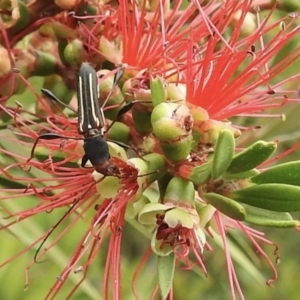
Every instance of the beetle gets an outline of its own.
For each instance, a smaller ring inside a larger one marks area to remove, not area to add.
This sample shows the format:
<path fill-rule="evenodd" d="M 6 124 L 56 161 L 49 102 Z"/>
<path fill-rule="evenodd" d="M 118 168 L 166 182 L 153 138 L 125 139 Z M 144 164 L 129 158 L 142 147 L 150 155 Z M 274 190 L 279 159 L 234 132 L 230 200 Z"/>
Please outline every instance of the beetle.
<path fill-rule="evenodd" d="M 105 120 L 103 108 L 104 108 L 114 88 L 120 80 L 124 72 L 124 68 L 120 68 L 116 73 L 114 77 L 112 88 L 101 107 L 99 104 L 99 94 L 98 77 L 95 69 L 85 62 L 81 64 L 77 78 L 77 89 L 78 113 L 77 129 L 79 134 L 83 136 L 82 138 L 75 138 L 67 137 L 70 139 L 83 139 L 84 141 L 83 147 L 85 152 L 82 158 L 81 167 L 85 167 L 89 160 L 96 171 L 106 176 L 118 175 L 120 173 L 118 168 L 110 161 L 110 157 L 108 143 L 104 136 L 105 132 Z M 44 139 L 50 140 L 60 138 L 67 138 L 62 135 L 54 133 L 43 133 L 36 140 L 31 151 L 31 155 L 28 161 L 33 158 L 35 149 L 39 140 Z M 65 104 L 59 99 L 49 90 L 43 88 L 41 90 L 43 94 L 52 100 L 59 103 L 73 111 L 75 111 Z M 117 118 L 129 111 L 134 103 L 129 103 L 122 108 L 118 113 Z M 114 141 L 115 142 L 124 147 L 128 147 L 128 145 Z"/>

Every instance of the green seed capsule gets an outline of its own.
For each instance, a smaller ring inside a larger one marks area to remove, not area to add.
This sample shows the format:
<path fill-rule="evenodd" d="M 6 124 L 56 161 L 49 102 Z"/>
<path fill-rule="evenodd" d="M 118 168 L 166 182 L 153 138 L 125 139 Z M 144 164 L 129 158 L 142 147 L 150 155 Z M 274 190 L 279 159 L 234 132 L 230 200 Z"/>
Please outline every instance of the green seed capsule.
<path fill-rule="evenodd" d="M 141 134 L 148 134 L 152 132 L 151 115 L 151 111 L 146 110 L 148 109 L 143 110 L 134 106 L 131 111 L 132 112 L 132 116 L 134 123 L 134 127 L 137 132 Z"/>
<path fill-rule="evenodd" d="M 107 138 L 111 140 L 116 141 L 127 144 L 129 144 L 130 138 L 130 128 L 126 125 L 123 123 L 119 122 L 115 122 L 113 126 L 110 129 L 107 134 Z"/>
<path fill-rule="evenodd" d="M 113 120 L 115 120 L 119 111 L 124 105 L 124 97 L 119 86 L 115 86 L 112 92 L 112 88 L 114 83 L 114 75 L 111 75 L 104 79 L 102 79 L 99 85 L 99 91 L 100 89 L 99 97 L 99 101 L 101 106 L 106 100 L 108 95 L 110 94 L 110 96 L 106 104 L 106 107 L 112 106 L 116 106 L 116 107 L 108 109 L 106 109 L 104 113 L 106 118 Z M 96 73 L 100 77 L 107 75 L 110 71 L 105 69 L 100 70 Z"/>
<path fill-rule="evenodd" d="M 32 75 L 35 76 L 46 76 L 51 75 L 54 73 L 57 66 L 57 62 L 55 57 L 52 55 L 51 54 L 40 51 L 37 51 L 35 52 L 36 60 L 34 68 Z"/>
<path fill-rule="evenodd" d="M 151 117 L 151 121 L 154 133 L 159 140 L 163 142 L 170 142 L 177 141 L 185 137 L 191 133 L 193 122 L 192 116 L 189 110 L 185 105 L 181 105 L 176 103 L 159 103 L 153 110 Z"/>
<path fill-rule="evenodd" d="M 68 43 L 64 49 L 64 54 L 63 52 L 64 58 L 64 62 L 65 62 L 69 65 L 78 65 L 78 66 L 83 62 L 81 61 L 85 61 L 87 57 L 87 54 L 84 48 L 84 46 L 81 40 L 77 39 L 75 39 Z"/>
<path fill-rule="evenodd" d="M 169 143 L 160 142 L 160 145 L 166 158 L 171 161 L 175 162 L 186 159 L 189 154 L 190 154 L 192 147 L 193 140 L 192 136 L 188 136 L 178 141 Z"/>
<path fill-rule="evenodd" d="M 147 180 L 150 184 L 151 183 L 159 179 L 165 174 L 166 170 L 166 163 L 165 158 L 163 155 L 155 153 L 151 153 L 144 156 L 143 157 L 147 164 L 147 172 L 149 175 L 147 176 Z"/>
<path fill-rule="evenodd" d="M 176 120 L 173 120 L 169 118 L 162 118 L 161 120 L 154 123 L 152 121 L 153 130 L 156 136 L 160 141 L 165 142 L 172 142 L 180 139 L 185 133 L 182 129 L 181 127 L 177 126 L 177 124 Z"/>
<path fill-rule="evenodd" d="M 59 75 L 52 75 L 45 78 L 44 85 L 43 87 L 49 90 L 57 97 L 62 100 L 64 104 L 69 104 L 74 94 L 74 90 L 69 89 L 63 80 Z M 55 104 L 58 105 L 59 107 L 59 104 Z"/>

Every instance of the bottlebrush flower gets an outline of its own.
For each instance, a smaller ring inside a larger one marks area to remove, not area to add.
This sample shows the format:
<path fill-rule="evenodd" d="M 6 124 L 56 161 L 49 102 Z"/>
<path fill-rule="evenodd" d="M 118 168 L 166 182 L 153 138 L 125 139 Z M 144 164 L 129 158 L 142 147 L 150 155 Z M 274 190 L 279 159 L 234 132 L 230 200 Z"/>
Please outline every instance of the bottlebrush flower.
<path fill-rule="evenodd" d="M 85 33 L 92 37 L 87 40 L 92 42 L 92 48 L 96 51 L 95 44 L 99 43 L 99 49 L 101 54 L 109 61 L 118 65 L 122 64 L 126 65 L 129 70 L 132 69 L 138 71 L 151 68 L 158 71 L 171 69 L 186 62 L 187 56 L 186 43 L 189 39 L 197 41 L 201 41 L 211 34 L 211 30 L 209 26 L 221 19 L 226 15 L 228 11 L 238 11 L 241 5 L 233 1 L 228 1 L 223 5 L 216 1 L 210 2 L 200 1 L 201 5 L 196 1 L 191 1 L 186 8 L 182 9 L 183 1 L 176 1 L 173 5 L 169 1 L 151 2 L 150 9 L 147 5 L 147 1 L 143 1 L 139 4 L 134 2 L 120 1 L 120 7 L 105 20 L 105 26 L 97 40 L 93 31 Z M 106 22 L 110 25 L 106 27 Z M 91 46 L 88 42 L 87 47 Z"/>
<path fill-rule="evenodd" d="M 229 39 L 220 43 L 220 36 L 216 33 L 209 37 L 206 43 L 198 45 L 194 44 L 188 51 L 188 64 L 182 68 L 186 69 L 185 81 L 187 86 L 187 99 L 189 103 L 199 106 L 207 111 L 211 119 L 223 120 L 233 116 L 255 116 L 264 109 L 280 107 L 286 101 L 284 92 L 279 89 L 282 83 L 273 81 L 288 65 L 293 63 L 300 57 L 297 50 L 289 52 L 281 61 L 274 63 L 274 56 L 281 51 L 288 41 L 298 34 L 297 15 L 292 14 L 270 24 L 269 20 L 273 14 L 272 10 L 261 22 L 257 11 L 258 27 L 250 34 L 243 35 L 243 24 L 248 18 L 251 2 L 244 1 L 238 23 L 234 23 Z M 220 35 L 228 25 L 228 19 L 234 16 L 229 14 L 226 18 L 220 19 L 217 28 Z M 275 37 L 267 41 L 264 37 L 271 31 L 276 32 Z"/>
<path fill-rule="evenodd" d="M 103 278 L 103 298 L 122 299 L 121 282 L 121 240 L 130 214 L 143 230 L 150 229 L 152 236 L 151 247 L 158 260 L 158 285 L 164 298 L 173 298 L 172 281 L 175 269 L 180 261 L 189 268 L 194 261 L 207 273 L 204 263 L 208 250 L 212 250 L 210 238 L 220 236 L 224 250 L 232 300 L 243 295 L 234 268 L 227 232 L 236 228 L 247 237 L 257 252 L 264 257 L 275 275 L 268 283 L 277 278 L 277 272 L 260 244 L 274 245 L 258 231 L 243 223 L 282 227 L 299 227 L 299 222 L 290 216 L 289 212 L 299 210 L 298 198 L 300 191 L 293 176 L 278 176 L 283 173 L 296 175 L 298 165 L 281 165 L 282 169 L 266 171 L 259 168 L 276 150 L 277 142 L 252 141 L 241 151 L 237 139 L 246 128 L 233 124 L 228 118 L 239 116 L 264 116 L 262 110 L 280 107 L 291 100 L 287 91 L 280 91 L 280 85 L 296 78 L 298 74 L 281 82 L 273 82 L 282 71 L 298 59 L 300 49 L 295 49 L 279 62 L 274 62 L 273 57 L 297 35 L 296 16 L 290 15 L 272 24 L 270 20 L 275 8 L 261 21 L 257 12 L 257 29 L 243 31 L 251 10 L 251 1 L 193 1 L 183 8 L 181 0 L 171 3 L 167 1 L 132 3 L 121 0 L 118 7 L 102 6 L 104 14 L 91 16 L 87 13 L 92 6 L 99 13 L 100 4 L 78 7 L 74 13 L 76 20 L 81 18 L 82 23 L 71 30 L 70 44 L 65 34 L 57 40 L 61 62 L 57 62 L 58 74 L 68 74 L 61 79 L 69 92 L 74 85 L 70 83 L 77 65 L 87 56 L 91 59 L 90 64 L 98 69 L 100 62 L 117 64 L 117 70 L 98 72 L 100 99 L 106 91 L 102 85 L 104 78 L 124 67 L 126 82 L 118 87 L 114 79 L 108 88 L 115 87 L 112 97 L 119 96 L 118 102 L 106 102 L 105 113 L 117 108 L 110 116 L 113 120 L 103 120 L 108 124 L 89 125 L 83 133 L 81 129 L 87 115 L 97 121 L 96 102 L 90 102 L 89 110 L 78 116 L 60 109 L 52 102 L 50 106 L 21 74 L 17 74 L 33 93 L 37 103 L 34 108 L 13 104 L 0 104 L 3 117 L 9 120 L 11 126 L 0 133 L 9 146 L 0 148 L 7 161 L 1 169 L 1 175 L 8 181 L 18 183 L 19 187 L 1 188 L 3 209 L 8 222 L 1 229 L 7 229 L 34 216 L 64 208 L 62 216 L 48 231 L 0 266 L 8 264 L 16 257 L 31 249 L 36 251 L 32 262 L 28 264 L 27 272 L 68 235 L 72 241 L 73 251 L 45 298 L 52 299 L 61 293 L 72 272 L 82 277 L 66 297 L 71 297 L 86 278 L 99 252 L 106 248 L 106 260 Z M 94 134 L 105 140 L 112 135 L 114 140 L 109 145 L 111 158 L 107 161 L 116 167 L 117 172 L 98 174 L 96 164 L 84 168 L 81 161 L 88 157 L 82 144 Z M 278 195 L 284 197 L 284 191 L 296 195 L 288 201 L 289 210 L 285 212 L 283 203 L 264 197 L 263 204 L 252 201 L 251 192 L 265 195 L 273 188 L 272 184 L 277 184 Z M 35 202 L 19 209 L 6 208 L 5 202 L 21 200 L 25 197 L 34 197 Z M 78 85 L 77 89 L 91 94 L 85 101 L 94 101 L 95 81 L 87 86 Z M 141 266 L 150 257 L 149 250 L 134 275 L 138 277 Z M 59 234 L 44 248 L 49 238 L 56 230 Z M 56 79 L 47 78 L 46 84 L 57 84 Z M 120 145 L 127 149 L 129 143 L 133 151 L 126 152 Z M 74 228 L 80 229 L 80 234 L 72 235 Z M 23 146 L 20 151 L 8 144 Z M 81 112 L 86 107 L 79 101 Z M 115 119 L 122 122 L 111 125 Z M 273 36 L 267 43 L 263 39 Z M 60 231 L 60 225 L 66 226 Z"/>

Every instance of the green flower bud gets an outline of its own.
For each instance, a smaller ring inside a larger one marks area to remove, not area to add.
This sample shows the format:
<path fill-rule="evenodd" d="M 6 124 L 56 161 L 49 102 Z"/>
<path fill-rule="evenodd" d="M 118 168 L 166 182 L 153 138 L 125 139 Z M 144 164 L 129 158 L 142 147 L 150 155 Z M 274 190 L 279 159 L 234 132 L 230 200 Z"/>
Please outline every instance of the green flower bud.
<path fill-rule="evenodd" d="M 68 104 L 69 104 L 71 100 L 74 95 L 74 91 L 68 88 L 67 86 L 61 77 L 61 76 L 54 74 L 54 75 L 46 77 L 44 81 L 44 88 L 48 89 L 60 99 L 63 103 Z M 60 105 L 57 103 L 55 103 L 55 107 Z M 53 104 L 53 101 L 49 102 Z M 61 107 L 62 110 L 65 107 Z"/>
<path fill-rule="evenodd" d="M 100 81 L 99 90 L 100 90 L 99 97 L 100 101 L 100 105 L 102 105 L 106 100 L 109 93 L 111 93 L 109 98 L 106 104 L 106 107 L 113 106 L 117 106 L 115 107 L 110 109 L 106 109 L 104 113 L 106 117 L 112 120 L 115 120 L 120 109 L 124 106 L 123 101 L 124 103 L 124 97 L 119 86 L 115 86 L 113 90 L 114 91 L 111 91 L 113 86 L 114 79 L 114 75 L 111 75 Z M 96 73 L 100 76 L 99 77 L 107 75 L 110 71 L 108 70 L 101 70 Z"/>
<path fill-rule="evenodd" d="M 99 181 L 96 185 L 96 188 L 99 194 L 100 195 L 99 200 L 102 201 L 107 198 L 112 198 L 118 195 L 118 191 L 121 187 L 120 179 L 114 176 L 106 176 L 108 177 L 104 177 L 103 180 Z M 101 174 L 95 172 L 97 174 L 94 174 L 95 182 L 97 177 L 98 180 L 98 174 L 101 176 Z"/>
<path fill-rule="evenodd" d="M 132 116 L 134 123 L 134 127 L 136 131 L 140 134 L 148 134 L 152 132 L 151 115 L 151 111 L 148 111 L 146 107 L 143 109 L 136 107 L 137 103 L 136 105 L 134 105 L 131 111 L 132 111 Z"/>
<path fill-rule="evenodd" d="M 130 128 L 126 125 L 123 123 L 119 122 L 115 122 L 114 124 L 109 130 L 107 134 L 107 138 L 111 140 L 120 142 L 125 144 L 129 144 L 130 138 Z"/>
<path fill-rule="evenodd" d="M 68 65 L 68 61 L 66 60 L 64 54 L 65 56 L 64 51 L 68 44 L 67 40 L 63 39 L 59 39 L 58 42 L 58 51 L 59 57 L 62 62 L 64 65 Z"/>
<path fill-rule="evenodd" d="M 36 51 L 35 53 L 36 59 L 35 66 L 34 64 L 34 69 L 32 75 L 35 76 L 46 76 L 50 75 L 54 73 L 57 66 L 57 62 L 55 57 L 52 55 L 51 54 L 39 51 Z"/>
<path fill-rule="evenodd" d="M 151 183 L 157 180 L 162 177 L 165 173 L 167 164 L 166 163 L 165 158 L 163 155 L 156 153 L 151 153 L 144 156 L 143 157 L 144 160 L 146 161 L 148 169 L 147 168 L 147 173 L 149 174 L 147 177 L 148 182 Z"/>
<path fill-rule="evenodd" d="M 190 134 L 189 136 L 182 138 L 178 141 L 175 141 L 170 143 L 160 142 L 161 149 L 162 149 L 164 154 L 167 159 L 173 162 L 175 162 L 186 159 L 190 153 L 192 148 L 193 140 L 193 138 Z"/>
<path fill-rule="evenodd" d="M 161 103 L 154 108 L 151 117 L 151 121 L 153 128 L 154 133 L 159 140 L 163 142 L 170 142 L 177 141 L 189 135 L 191 131 L 193 124 L 193 120 L 190 112 L 188 108 L 184 105 L 173 103 Z"/>
<path fill-rule="evenodd" d="M 65 62 L 70 65 L 80 65 L 84 60 L 85 62 L 87 58 L 87 54 L 84 48 L 83 42 L 78 39 L 75 39 L 68 43 L 64 49 L 64 53 L 63 54 L 64 58 L 64 62 Z"/>

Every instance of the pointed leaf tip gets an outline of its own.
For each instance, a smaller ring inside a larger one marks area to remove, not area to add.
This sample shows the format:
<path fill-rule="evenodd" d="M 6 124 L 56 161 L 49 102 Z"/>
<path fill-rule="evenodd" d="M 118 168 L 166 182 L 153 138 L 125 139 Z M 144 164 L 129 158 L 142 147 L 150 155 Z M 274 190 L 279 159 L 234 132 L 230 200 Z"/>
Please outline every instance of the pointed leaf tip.
<path fill-rule="evenodd" d="M 174 253 L 169 254 L 171 255 L 165 256 L 159 256 L 158 259 L 157 263 L 158 271 L 158 277 L 159 285 L 162 297 L 162 299 L 167 299 L 167 298 L 172 287 L 172 285 L 175 269 L 175 257 Z"/>
<path fill-rule="evenodd" d="M 290 162 L 275 166 L 257 175 L 250 178 L 251 182 L 258 184 L 273 183 L 280 183 L 298 186 L 300 186 L 300 161 L 292 161 L 294 162 Z"/>
<path fill-rule="evenodd" d="M 225 129 L 220 132 L 220 133 L 218 137 L 214 152 L 212 163 L 212 178 L 216 179 L 217 178 L 221 176 L 227 169 L 230 165 L 232 161 L 234 155 L 235 145 L 235 140 L 232 131 Z"/>
<path fill-rule="evenodd" d="M 265 161 L 273 154 L 277 147 L 277 142 L 272 142 L 258 141 L 253 144 L 239 153 L 234 156 L 232 162 L 226 172 L 233 173 L 239 173 L 247 171 L 255 168 L 259 165 Z"/>
<path fill-rule="evenodd" d="M 257 185 L 244 189 L 237 191 L 229 192 L 227 196 L 239 202 L 245 203 L 249 205 L 273 211 L 282 212 L 291 212 L 300 210 L 300 187 L 291 185 L 283 184 L 269 183 L 271 184 L 265 184 Z"/>

